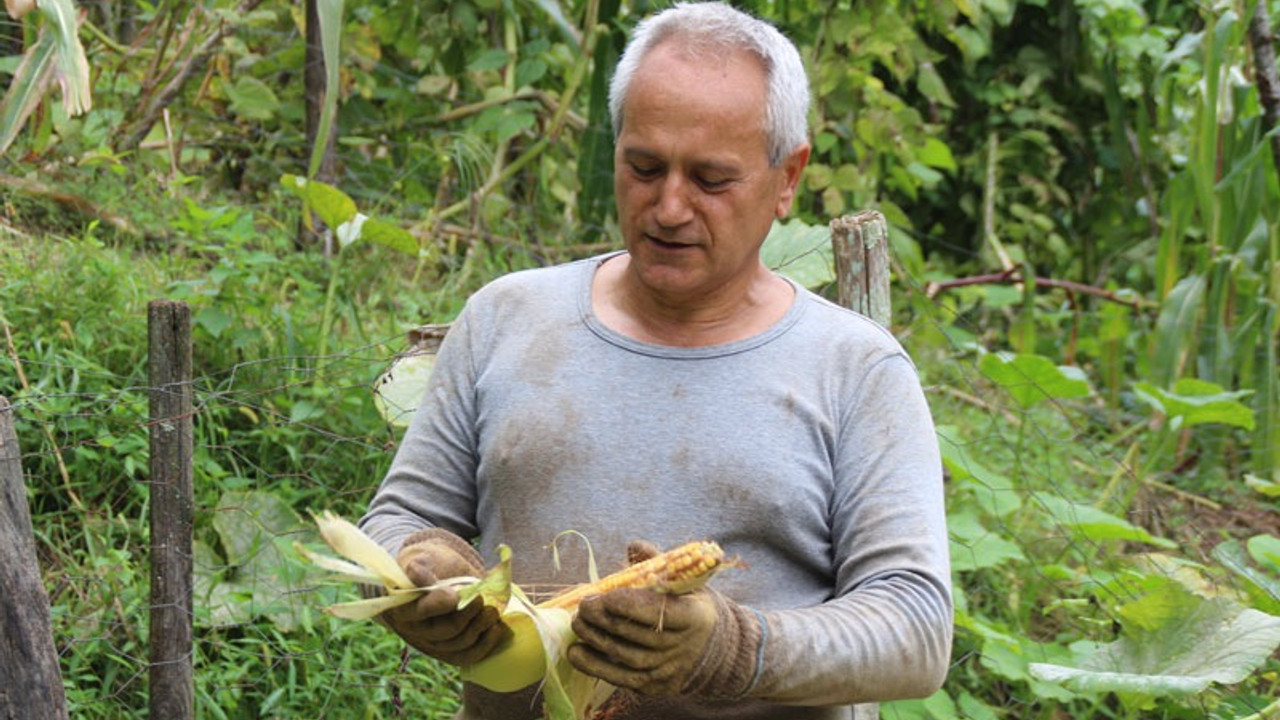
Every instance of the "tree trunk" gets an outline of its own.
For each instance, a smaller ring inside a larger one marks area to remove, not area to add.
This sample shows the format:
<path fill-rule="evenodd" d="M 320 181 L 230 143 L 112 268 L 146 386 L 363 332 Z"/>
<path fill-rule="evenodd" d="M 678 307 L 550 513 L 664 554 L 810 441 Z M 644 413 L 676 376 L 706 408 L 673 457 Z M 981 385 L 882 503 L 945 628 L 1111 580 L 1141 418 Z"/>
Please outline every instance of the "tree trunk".
<path fill-rule="evenodd" d="M 68 717 L 58 658 L 52 637 L 49 600 L 40 575 L 19 450 L 9 402 L 0 395 L 0 659 L 0 718 L 27 718 L 33 720 L 64 720 Z"/>
<path fill-rule="evenodd" d="M 304 76 L 306 155 L 308 159 L 316 145 L 320 130 L 320 122 L 326 87 L 326 69 L 324 61 L 322 36 L 317 0 L 305 0 L 305 23 L 306 43 Z M 295 239 L 295 246 L 300 250 L 324 241 L 324 254 L 329 255 L 334 250 L 329 245 L 331 233 L 326 232 L 320 219 L 312 213 L 309 224 L 304 217 L 299 223 Z M 331 182 L 334 176 L 336 127 L 331 127 L 329 135 L 324 141 L 325 146 L 320 166 L 314 179 L 324 182 Z"/>

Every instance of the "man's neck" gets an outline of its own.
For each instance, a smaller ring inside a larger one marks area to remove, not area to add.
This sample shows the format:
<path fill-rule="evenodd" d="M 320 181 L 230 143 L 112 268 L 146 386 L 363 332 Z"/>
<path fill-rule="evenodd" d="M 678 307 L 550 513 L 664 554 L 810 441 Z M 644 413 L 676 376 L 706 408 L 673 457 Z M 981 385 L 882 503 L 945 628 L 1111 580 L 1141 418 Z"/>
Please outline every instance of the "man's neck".
<path fill-rule="evenodd" d="M 714 292 L 694 297 L 668 297 L 646 288 L 629 271 L 629 256 L 624 254 L 609 260 L 598 268 L 592 286 L 592 306 L 597 317 L 608 327 L 631 338 L 653 344 L 684 347 L 719 345 L 749 338 L 764 332 L 784 316 L 794 300 L 794 290 L 790 284 L 763 268 L 739 286 L 717 288 Z"/>

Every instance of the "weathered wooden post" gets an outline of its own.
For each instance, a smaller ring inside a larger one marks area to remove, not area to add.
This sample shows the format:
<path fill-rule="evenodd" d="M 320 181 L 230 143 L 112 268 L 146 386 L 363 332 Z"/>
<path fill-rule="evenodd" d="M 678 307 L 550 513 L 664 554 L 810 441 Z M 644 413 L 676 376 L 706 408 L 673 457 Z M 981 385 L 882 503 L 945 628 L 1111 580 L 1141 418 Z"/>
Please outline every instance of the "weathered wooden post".
<path fill-rule="evenodd" d="M 151 536 L 150 685 L 149 717 L 153 720 L 189 720 L 194 717 L 193 632 L 193 446 L 192 357 L 189 308 L 184 302 L 152 301 L 149 306 L 150 445 L 150 532 Z"/>
<path fill-rule="evenodd" d="M 68 714 L 57 654 L 52 637 L 49 600 L 40 575 L 17 438 L 12 419 L 13 412 L 6 398 L 0 395 L 0 718 L 28 718 L 32 720 L 66 720 Z"/>
<path fill-rule="evenodd" d="M 863 314 L 885 327 L 890 325 L 891 318 L 890 295 L 890 263 L 887 224 L 883 215 L 875 211 L 863 211 L 850 216 L 843 216 L 830 221 L 831 237 L 834 253 L 838 303 Z"/>

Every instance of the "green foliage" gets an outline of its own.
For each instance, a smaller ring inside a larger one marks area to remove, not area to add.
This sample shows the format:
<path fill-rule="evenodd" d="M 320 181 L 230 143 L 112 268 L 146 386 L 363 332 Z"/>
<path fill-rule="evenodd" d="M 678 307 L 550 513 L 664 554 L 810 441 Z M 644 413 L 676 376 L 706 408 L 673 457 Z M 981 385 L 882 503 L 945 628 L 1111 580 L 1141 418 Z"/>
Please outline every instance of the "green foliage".
<path fill-rule="evenodd" d="M 324 2 L 328 92 L 340 157 L 333 183 L 300 182 L 317 158 L 303 140 L 301 5 L 267 1 L 245 15 L 216 3 L 92 3 L 79 35 L 94 62 L 94 108 L 80 117 L 29 102 L 30 124 L 6 123 L 13 140 L 0 177 L 38 178 L 74 201 L 6 184 L 0 235 L 0 322 L 13 340 L 0 384 L 14 405 L 67 681 L 76 717 L 139 717 L 145 704 L 147 431 L 145 302 L 158 296 L 187 301 L 193 310 L 196 374 L 198 703 L 209 717 L 450 715 L 455 678 L 430 663 L 402 660 L 399 642 L 374 625 L 334 621 L 314 611 L 331 600 L 283 552 L 310 507 L 358 515 L 385 469 L 398 434 L 369 393 L 414 324 L 450 321 L 468 295 L 492 276 L 615 247 L 606 82 L 629 30 L 649 3 L 537 0 Z M 1276 529 L 1259 520 L 1280 491 L 1280 323 L 1280 176 L 1272 161 L 1244 33 L 1252 3 L 1195 4 L 1141 0 L 990 0 L 832 4 L 792 0 L 746 3 L 797 39 L 814 80 L 813 151 L 791 219 L 779 223 L 763 249 L 770 266 L 821 292 L 833 283 L 824 227 L 835 214 L 875 208 L 893 225 L 895 332 L 909 348 L 931 393 L 946 470 L 957 609 L 956 659 L 946 688 L 930 699 L 886 705 L 885 718 L 1245 718 L 1276 706 L 1278 661 L 1266 652 L 1280 608 Z M 337 254 L 293 246 L 294 229 L 309 210 L 335 232 Z M 0 64 L 10 88 L 33 88 L 12 59 Z M 168 121 L 147 112 L 172 82 Z M 203 59 L 195 49 L 224 30 Z"/>
<path fill-rule="evenodd" d="M 1116 609 L 1122 623 L 1122 634 L 1119 640 L 1077 652 L 1077 667 L 1040 663 L 1031 665 L 1031 672 L 1038 679 L 1061 684 L 1083 693 L 1115 692 L 1126 706 L 1146 710 L 1155 708 L 1155 698 L 1171 695 L 1186 696 L 1202 692 L 1210 683 L 1235 684 L 1245 679 L 1280 647 L 1280 618 L 1240 606 L 1226 598 L 1202 598 L 1168 580 L 1153 591 Z"/>

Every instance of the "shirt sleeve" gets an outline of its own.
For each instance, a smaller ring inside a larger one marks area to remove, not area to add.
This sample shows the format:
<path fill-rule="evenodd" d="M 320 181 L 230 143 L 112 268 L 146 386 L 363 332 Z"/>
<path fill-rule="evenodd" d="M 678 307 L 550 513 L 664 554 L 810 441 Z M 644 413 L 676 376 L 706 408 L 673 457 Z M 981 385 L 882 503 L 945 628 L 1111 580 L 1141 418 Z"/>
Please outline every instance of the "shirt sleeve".
<path fill-rule="evenodd" d="M 469 540 L 477 536 L 475 474 L 477 465 L 475 379 L 469 312 L 465 308 L 448 332 L 438 352 L 426 394 L 411 420 L 386 475 L 359 524 L 362 529 L 392 554 L 397 553 L 405 538 L 414 532 L 429 527 L 441 527 Z"/>
<path fill-rule="evenodd" d="M 948 546 L 940 454 L 930 414 L 912 363 L 903 355 L 894 355 L 878 361 L 864 376 L 844 417 L 834 459 L 835 487 L 831 520 L 836 593 L 819 606 L 761 613 L 764 632 L 758 674 L 747 696 L 782 704 L 817 705 L 868 703 L 931 695 L 943 682 L 949 665 L 953 623 Z"/>

